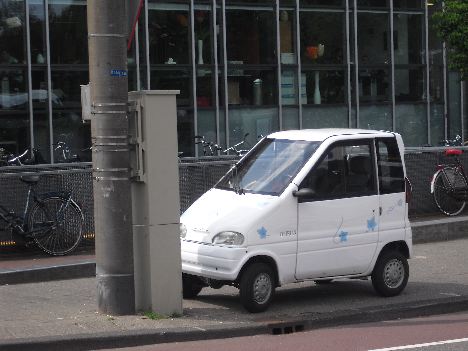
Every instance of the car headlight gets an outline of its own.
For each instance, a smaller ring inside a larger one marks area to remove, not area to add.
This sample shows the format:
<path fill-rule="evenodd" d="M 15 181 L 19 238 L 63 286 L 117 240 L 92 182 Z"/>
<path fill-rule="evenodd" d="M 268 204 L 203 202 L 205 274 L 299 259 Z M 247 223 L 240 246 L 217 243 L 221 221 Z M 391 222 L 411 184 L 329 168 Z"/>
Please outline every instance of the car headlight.
<path fill-rule="evenodd" d="M 182 223 L 180 223 L 180 238 L 184 239 L 186 237 L 187 231 L 186 226 Z"/>
<path fill-rule="evenodd" d="M 230 231 L 224 231 L 226 232 L 221 232 L 214 236 L 212 240 L 212 243 L 216 245 L 228 245 L 239 246 L 243 244 L 244 242 L 244 237 L 241 233 Z"/>

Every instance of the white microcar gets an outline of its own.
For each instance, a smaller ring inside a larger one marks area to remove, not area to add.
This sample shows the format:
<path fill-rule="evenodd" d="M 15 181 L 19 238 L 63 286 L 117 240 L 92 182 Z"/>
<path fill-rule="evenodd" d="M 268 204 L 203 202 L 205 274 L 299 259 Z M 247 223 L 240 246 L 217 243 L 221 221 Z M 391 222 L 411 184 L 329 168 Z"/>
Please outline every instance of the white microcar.
<path fill-rule="evenodd" d="M 181 249 L 184 298 L 194 298 L 206 285 L 216 289 L 226 284 L 239 287 L 241 304 L 250 312 L 260 312 L 266 310 L 274 295 L 275 288 L 284 284 L 312 280 L 318 283 L 328 283 L 335 279 L 371 277 L 373 286 L 379 295 L 392 296 L 399 294 L 406 286 L 409 274 L 407 259 L 412 255 L 412 234 L 408 218 L 408 202 L 410 186 L 405 176 L 403 140 L 399 134 L 390 132 L 346 129 L 318 129 L 277 132 L 265 137 L 251 150 L 213 187 L 190 206 L 181 217 Z"/>

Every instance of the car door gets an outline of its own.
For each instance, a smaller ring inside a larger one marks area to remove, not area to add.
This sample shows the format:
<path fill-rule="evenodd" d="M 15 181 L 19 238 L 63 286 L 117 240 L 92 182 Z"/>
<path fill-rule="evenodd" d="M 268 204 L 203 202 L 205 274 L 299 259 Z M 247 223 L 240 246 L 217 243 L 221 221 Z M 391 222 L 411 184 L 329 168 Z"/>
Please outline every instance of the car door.
<path fill-rule="evenodd" d="M 404 235 L 406 208 L 404 171 L 400 153 L 397 141 L 395 137 L 390 137 L 386 138 L 376 138 L 376 150 L 378 174 L 380 209 L 379 232 L 382 241 L 388 241 L 401 239 Z"/>
<path fill-rule="evenodd" d="M 377 193 L 375 162 L 373 139 L 361 139 L 332 144 L 301 183 L 299 188 L 311 188 L 313 195 L 309 198 L 298 198 L 298 236 L 296 266 L 296 279 L 304 279 L 364 273 L 367 270 L 375 252 L 378 240 L 379 201 Z"/>

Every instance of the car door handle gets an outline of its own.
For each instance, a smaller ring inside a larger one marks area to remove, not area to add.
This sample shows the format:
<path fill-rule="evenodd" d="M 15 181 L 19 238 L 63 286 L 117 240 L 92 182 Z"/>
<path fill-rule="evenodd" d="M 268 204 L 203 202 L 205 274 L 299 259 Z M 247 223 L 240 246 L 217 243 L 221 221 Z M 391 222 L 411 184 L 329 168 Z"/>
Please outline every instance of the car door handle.
<path fill-rule="evenodd" d="M 381 216 L 383 212 L 383 211 L 382 207 L 379 207 L 379 215 Z"/>

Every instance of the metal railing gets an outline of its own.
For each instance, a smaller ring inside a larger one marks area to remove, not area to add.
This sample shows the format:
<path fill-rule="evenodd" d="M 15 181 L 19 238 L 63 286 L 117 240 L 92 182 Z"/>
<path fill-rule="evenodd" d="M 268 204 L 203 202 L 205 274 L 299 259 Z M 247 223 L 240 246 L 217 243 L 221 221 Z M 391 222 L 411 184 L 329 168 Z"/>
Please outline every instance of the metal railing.
<path fill-rule="evenodd" d="M 71 163 L 69 164 L 43 165 L 8 167 L 0 167 L 0 188 L 2 192 L 0 199 L 0 204 L 18 213 L 22 213 L 25 201 L 27 186 L 18 179 L 22 176 L 28 174 L 41 174 L 41 180 L 38 185 L 38 192 L 58 191 L 62 190 L 71 191 L 73 198 L 81 205 L 85 218 L 85 239 L 82 245 L 94 245 L 94 213 L 92 181 L 92 163 Z M 434 203 L 430 190 L 430 182 L 438 164 L 451 162 L 443 153 L 444 147 L 416 148 L 406 149 L 405 160 L 408 175 L 413 187 L 413 194 L 409 210 L 411 218 L 416 218 L 440 214 Z M 180 204 L 181 212 L 185 211 L 190 205 L 217 182 L 230 168 L 237 161 L 236 157 L 227 157 L 220 157 L 184 158 L 180 160 L 179 167 Z M 7 233 L 0 228 L 0 246 L 9 245 L 9 238 Z M 468 166 L 468 147 L 466 152 L 459 157 L 466 168 Z"/>

